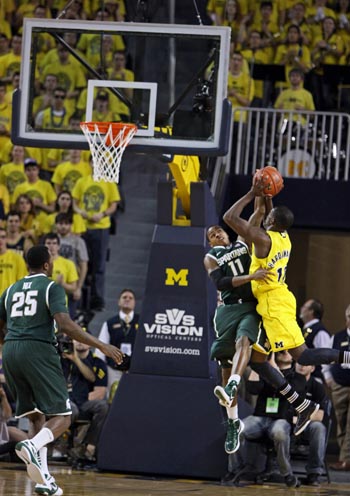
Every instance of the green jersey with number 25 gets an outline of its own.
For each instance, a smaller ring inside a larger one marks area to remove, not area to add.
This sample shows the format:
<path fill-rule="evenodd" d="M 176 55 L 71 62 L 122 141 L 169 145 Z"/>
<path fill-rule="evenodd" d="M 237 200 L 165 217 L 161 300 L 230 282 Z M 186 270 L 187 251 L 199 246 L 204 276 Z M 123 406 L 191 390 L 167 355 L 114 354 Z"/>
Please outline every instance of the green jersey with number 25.
<path fill-rule="evenodd" d="M 53 316 L 57 313 L 68 313 L 66 302 L 66 296 L 63 288 L 43 274 L 33 274 L 23 278 L 12 285 L 2 294 L 0 301 L 0 317 L 6 322 L 7 330 L 5 341 L 10 340 L 36 340 L 53 343 L 55 342 L 55 322 Z"/>

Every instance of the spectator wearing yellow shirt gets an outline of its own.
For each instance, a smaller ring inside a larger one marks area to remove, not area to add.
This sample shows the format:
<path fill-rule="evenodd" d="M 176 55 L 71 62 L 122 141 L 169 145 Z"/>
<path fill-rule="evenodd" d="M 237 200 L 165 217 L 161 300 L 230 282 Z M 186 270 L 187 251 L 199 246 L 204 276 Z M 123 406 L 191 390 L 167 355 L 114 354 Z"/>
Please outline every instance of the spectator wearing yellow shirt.
<path fill-rule="evenodd" d="M 285 68 L 285 77 L 288 82 L 288 76 L 291 69 L 296 68 L 300 69 L 305 74 L 309 72 L 312 67 L 311 56 L 308 46 L 303 46 L 300 28 L 296 25 L 289 25 L 285 42 L 277 47 L 274 63 L 277 65 L 283 65 Z M 288 84 L 286 83 L 277 83 L 276 86 L 281 89 L 287 88 Z"/>
<path fill-rule="evenodd" d="M 119 50 L 114 52 L 113 59 L 113 63 L 111 67 L 107 70 L 108 75 L 108 79 L 118 81 L 126 81 L 133 82 L 135 78 L 133 71 L 126 68 L 126 56 L 125 51 Z M 112 94 L 110 100 L 110 107 L 111 111 L 120 115 L 122 120 L 129 123 L 130 110 L 128 106 L 119 99 L 119 98 Z M 133 92 L 131 88 L 120 88 L 119 91 L 124 94 L 130 100 L 132 100 Z"/>
<path fill-rule="evenodd" d="M 244 60 L 241 52 L 235 51 L 232 56 L 230 65 L 230 69 L 228 77 L 228 97 L 231 102 L 233 109 L 248 107 L 253 99 L 254 95 L 254 81 L 247 72 L 243 71 L 243 64 Z M 234 111 L 234 121 L 246 121 L 246 112 L 238 111 Z"/>
<path fill-rule="evenodd" d="M 248 41 L 245 48 L 241 52 L 244 58 L 249 64 L 252 74 L 251 74 L 254 78 L 254 68 L 255 64 L 259 65 L 264 64 L 268 64 L 271 62 L 265 49 L 261 47 L 261 33 L 257 31 L 250 31 Z M 252 107 L 259 107 L 264 106 L 263 102 L 264 96 L 264 81 L 254 79 L 254 96 L 253 100 L 251 104 Z"/>
<path fill-rule="evenodd" d="M 4 148 L 9 143 L 11 142 L 10 138 L 12 122 L 12 105 L 6 101 L 6 91 L 7 91 L 5 82 L 0 80 L 0 149 Z"/>
<path fill-rule="evenodd" d="M 6 230 L 2 227 L 0 227 L 0 294 L 2 294 L 6 288 L 20 279 L 27 275 L 27 270 L 26 265 L 22 256 L 10 250 L 8 250 L 6 245 L 7 241 L 7 235 Z"/>
<path fill-rule="evenodd" d="M 335 19 L 332 17 L 325 17 L 322 22 L 322 35 L 316 37 L 313 41 L 311 55 L 315 67 L 312 76 L 312 91 L 314 95 L 317 109 L 320 110 L 331 110 L 336 108 L 336 104 L 335 97 L 337 93 L 337 89 L 336 84 L 333 84 L 324 78 L 323 64 L 340 64 L 344 63 L 345 46 L 343 40 L 337 33 Z"/>
<path fill-rule="evenodd" d="M 91 173 L 89 176 L 78 180 L 72 192 L 74 203 L 74 208 L 77 213 L 81 214 L 86 221 L 87 225 L 87 231 L 83 236 L 86 242 L 88 248 L 90 261 L 90 273 L 92 276 L 91 299 L 91 308 L 97 310 L 102 310 L 104 306 L 105 276 L 106 263 L 109 241 L 111 221 L 110 216 L 114 214 L 117 208 L 117 204 L 120 200 L 120 195 L 116 184 L 103 181 L 94 181 Z"/>
<path fill-rule="evenodd" d="M 76 266 L 73 262 L 59 255 L 60 243 L 60 237 L 55 233 L 47 233 L 44 238 L 44 245 L 48 248 L 53 264 L 52 279 L 58 284 L 62 286 L 66 293 L 68 298 L 68 305 L 71 317 L 75 318 L 74 312 L 71 313 L 70 307 L 75 308 L 73 297 L 74 292 L 76 291 L 79 278 Z"/>
<path fill-rule="evenodd" d="M 14 145 L 11 153 L 12 157 L 12 161 L 7 163 L 3 164 L 0 169 L 0 183 L 6 186 L 9 192 L 10 196 L 10 204 L 14 203 L 12 196 L 16 187 L 20 184 L 25 182 L 27 178 L 24 169 L 24 162 L 25 150 L 23 146 L 18 145 Z"/>
<path fill-rule="evenodd" d="M 15 34 L 12 38 L 11 43 L 11 47 L 10 51 L 7 55 L 2 58 L 2 63 L 0 68 L 0 72 L 1 80 L 10 85 L 12 85 L 12 77 L 14 72 L 19 72 L 21 67 L 21 60 L 22 40 L 22 36 L 19 34 Z"/>
<path fill-rule="evenodd" d="M 80 214 L 73 211 L 73 200 L 72 196 L 70 192 L 66 190 L 62 190 L 57 196 L 55 212 L 47 216 L 45 220 L 44 233 L 53 232 L 55 231 L 56 218 L 59 213 L 64 213 L 70 215 L 72 218 L 72 233 L 76 235 L 80 235 L 86 232 L 86 223 Z"/>
<path fill-rule="evenodd" d="M 81 151 L 73 149 L 69 151 L 69 158 L 68 160 L 57 165 L 54 171 L 52 178 L 52 183 L 54 184 L 55 190 L 57 194 L 64 190 L 72 191 L 78 179 L 89 175 L 91 170 L 88 162 L 81 160 Z"/>
<path fill-rule="evenodd" d="M 8 190 L 6 186 L 2 184 L 0 184 L 0 225 L 3 225 L 3 222 L 5 219 L 6 214 L 9 212 L 10 204 L 10 196 Z"/>
<path fill-rule="evenodd" d="M 327 6 L 327 0 L 314 0 L 311 6 L 307 8 L 306 13 L 306 17 L 311 29 L 312 35 L 312 39 L 314 39 L 322 34 L 322 26 L 323 22 L 326 17 L 331 17 L 335 20 L 335 11 Z"/>
<path fill-rule="evenodd" d="M 22 231 L 26 236 L 31 238 L 35 244 L 43 232 L 40 227 L 40 222 L 37 220 L 34 205 L 32 200 L 29 196 L 25 194 L 20 194 L 17 199 L 14 206 L 15 210 L 19 213 L 20 217 L 20 226 Z"/>
<path fill-rule="evenodd" d="M 18 197 L 22 194 L 27 194 L 32 200 L 35 207 L 35 211 L 37 215 L 37 219 L 41 225 L 44 223 L 46 216 L 54 211 L 56 198 L 56 194 L 50 182 L 43 180 L 39 178 L 39 166 L 34 159 L 27 158 L 24 165 L 27 179 L 24 183 L 20 184 L 15 188 L 12 199 L 13 203 L 15 203 Z"/>
<path fill-rule="evenodd" d="M 310 46 L 312 38 L 312 35 L 310 27 L 306 19 L 306 5 L 302 2 L 298 2 L 291 7 L 289 15 L 289 22 L 285 24 L 284 28 L 284 32 L 286 32 L 290 25 L 297 25 L 300 30 L 300 35 L 303 45 Z"/>

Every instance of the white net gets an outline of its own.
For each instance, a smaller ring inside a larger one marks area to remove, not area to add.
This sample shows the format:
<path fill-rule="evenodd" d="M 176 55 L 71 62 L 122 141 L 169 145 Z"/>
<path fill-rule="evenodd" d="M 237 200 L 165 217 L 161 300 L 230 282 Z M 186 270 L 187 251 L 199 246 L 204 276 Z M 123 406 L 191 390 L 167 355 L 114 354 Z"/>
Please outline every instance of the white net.
<path fill-rule="evenodd" d="M 132 124 L 116 123 L 81 122 L 80 126 L 89 144 L 92 157 L 93 169 L 93 178 L 97 181 L 103 180 L 109 182 L 119 182 L 119 175 L 121 159 L 126 147 L 137 131 L 137 126 Z"/>

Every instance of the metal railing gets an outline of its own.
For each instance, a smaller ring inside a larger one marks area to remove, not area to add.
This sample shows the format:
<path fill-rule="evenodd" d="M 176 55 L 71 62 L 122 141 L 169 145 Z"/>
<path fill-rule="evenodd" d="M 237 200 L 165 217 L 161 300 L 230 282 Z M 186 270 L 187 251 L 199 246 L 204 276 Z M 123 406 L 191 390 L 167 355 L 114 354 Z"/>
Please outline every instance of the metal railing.
<path fill-rule="evenodd" d="M 274 109 L 246 108 L 243 114 L 242 109 L 233 108 L 233 119 L 232 140 L 229 154 L 226 158 L 225 172 L 233 171 L 237 174 L 251 174 L 257 169 L 269 165 L 275 166 L 286 177 L 348 181 L 349 177 L 350 143 L 350 115 L 343 113 L 278 110 Z"/>

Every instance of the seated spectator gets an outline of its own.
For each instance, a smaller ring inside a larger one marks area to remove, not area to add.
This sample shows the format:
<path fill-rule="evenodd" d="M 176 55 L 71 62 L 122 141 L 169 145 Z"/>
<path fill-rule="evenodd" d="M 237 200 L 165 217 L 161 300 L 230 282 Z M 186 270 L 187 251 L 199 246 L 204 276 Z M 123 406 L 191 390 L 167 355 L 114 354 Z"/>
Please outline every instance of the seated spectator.
<path fill-rule="evenodd" d="M 313 298 L 307 300 L 302 306 L 300 310 L 300 318 L 303 324 L 303 333 L 307 347 L 310 348 L 330 348 L 332 347 L 330 334 L 321 320 L 324 313 L 324 305 L 318 300 Z M 323 382 L 323 377 L 322 372 L 329 369 L 328 365 L 317 366 L 312 376 L 318 377 Z"/>
<path fill-rule="evenodd" d="M 11 285 L 15 282 L 27 275 L 27 270 L 25 262 L 22 256 L 14 252 L 7 249 L 7 234 L 6 229 L 0 226 L 0 275 L 1 273 L 0 282 L 0 296 L 6 288 Z"/>
<path fill-rule="evenodd" d="M 59 213 L 56 217 L 56 231 L 60 239 L 60 245 L 59 254 L 65 258 L 72 261 L 77 269 L 79 278 L 78 279 L 76 288 L 72 295 L 70 302 L 70 310 L 71 314 L 75 315 L 82 297 L 82 289 L 84 285 L 88 269 L 88 262 L 89 258 L 85 241 L 79 236 L 72 233 L 72 216 L 67 213 Z"/>
<path fill-rule="evenodd" d="M 116 183 L 108 183 L 104 181 L 94 181 L 91 169 L 91 174 L 78 180 L 74 187 L 72 194 L 74 201 L 74 208 L 86 221 L 87 230 L 84 236 L 89 252 L 90 265 L 89 270 L 91 277 L 91 299 L 90 306 L 92 310 L 101 311 L 104 307 L 105 303 L 104 299 L 105 295 L 105 274 L 111 222 L 110 217 L 116 210 L 120 197 Z"/>
<path fill-rule="evenodd" d="M 21 229 L 20 222 L 21 224 L 20 214 L 14 210 L 13 210 L 8 213 L 6 220 L 7 240 L 7 248 L 17 253 L 25 258 L 27 252 L 34 244 L 33 240 L 24 233 Z"/>
<path fill-rule="evenodd" d="M 285 398 L 278 395 L 277 391 L 269 384 L 262 380 L 253 370 L 246 384 L 248 392 L 258 395 L 254 414 L 244 419 L 244 430 L 241 435 L 243 444 L 239 451 L 229 456 L 229 469 L 233 473 L 244 467 L 244 471 L 256 473 L 257 471 L 255 464 L 261 459 L 258 454 L 261 446 L 253 442 L 258 439 L 270 439 L 273 443 L 281 475 L 283 476 L 288 487 L 297 487 L 301 484 L 294 474 L 290 462 L 290 437 L 292 429 L 293 412 Z M 304 392 L 305 379 L 299 375 L 296 375 L 292 366 L 293 359 L 287 350 L 275 354 L 275 361 L 271 358 L 271 365 L 278 367 L 282 373 L 293 386 L 298 393 Z M 242 450 L 243 446 L 246 452 L 244 457 Z"/>
<path fill-rule="evenodd" d="M 90 420 L 90 425 L 82 444 L 79 448 L 71 453 L 74 457 L 90 461 L 96 461 L 96 450 L 101 430 L 108 412 L 108 403 L 106 399 L 107 373 L 107 369 L 105 363 L 91 352 L 88 345 L 73 340 L 73 348 L 63 352 L 61 361 L 64 375 L 66 379 L 72 410 L 72 424 L 80 417 Z"/>
<path fill-rule="evenodd" d="M 139 314 L 135 313 L 135 308 L 136 302 L 135 293 L 130 289 L 123 289 L 119 295 L 118 302 L 118 313 L 114 316 L 103 323 L 98 337 L 102 342 L 116 345 L 126 356 L 122 364 L 119 365 L 112 361 L 98 350 L 95 351 L 96 355 L 107 363 L 108 375 L 108 391 L 110 392 L 113 384 L 120 379 L 123 372 L 128 370 L 133 350 L 137 332 L 139 325 Z"/>
<path fill-rule="evenodd" d="M 324 387 L 312 374 L 316 368 L 313 365 L 309 366 L 302 366 L 296 362 L 295 369 L 296 373 L 304 376 L 306 381 L 305 388 L 306 398 L 316 402 L 320 404 L 320 409 L 312 415 L 312 420 L 306 428 L 296 440 L 306 440 L 309 445 L 308 459 L 305 467 L 307 475 L 306 482 L 307 485 L 316 486 L 320 486 L 320 476 L 324 470 L 324 464 L 326 445 L 327 428 L 329 420 L 326 404 L 328 400 Z"/>
<path fill-rule="evenodd" d="M 350 471 L 350 365 L 341 364 L 343 365 L 335 364 L 330 366 L 325 374 L 326 382 L 331 391 L 331 397 L 337 424 L 337 440 L 339 447 L 339 460 L 330 466 L 332 469 L 340 471 Z M 350 304 L 345 309 L 345 316 L 346 328 L 332 336 L 331 344 L 333 348 L 346 351 L 350 349 Z"/>
<path fill-rule="evenodd" d="M 47 233 L 44 238 L 44 243 L 47 247 L 51 256 L 53 262 L 52 279 L 58 284 L 62 286 L 66 293 L 68 298 L 68 306 L 70 315 L 73 320 L 75 317 L 76 305 L 73 296 L 77 288 L 77 283 L 79 278 L 76 266 L 73 261 L 67 259 L 59 255 L 60 245 L 60 239 L 57 233 Z"/>
<path fill-rule="evenodd" d="M 72 196 L 70 192 L 66 190 L 63 190 L 58 194 L 55 206 L 55 212 L 54 212 L 46 217 L 44 226 L 43 227 L 43 231 L 45 234 L 49 232 L 54 232 L 56 228 L 56 218 L 57 214 L 62 213 L 66 213 L 72 216 L 72 234 L 80 235 L 86 232 L 86 223 L 80 214 L 74 212 L 73 207 L 73 200 Z"/>

